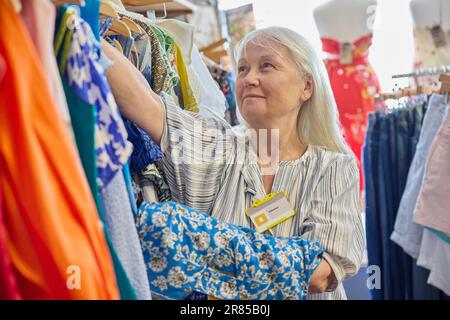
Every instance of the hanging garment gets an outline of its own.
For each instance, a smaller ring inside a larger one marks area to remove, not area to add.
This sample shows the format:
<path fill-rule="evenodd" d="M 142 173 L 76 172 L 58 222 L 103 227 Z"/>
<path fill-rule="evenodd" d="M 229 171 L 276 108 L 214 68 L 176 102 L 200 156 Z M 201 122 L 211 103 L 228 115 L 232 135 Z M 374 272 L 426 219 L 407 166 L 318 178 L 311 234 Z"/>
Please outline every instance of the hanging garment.
<path fill-rule="evenodd" d="M 150 181 L 153 185 L 157 194 L 159 202 L 164 202 L 172 200 L 172 196 L 168 184 L 167 180 L 163 172 L 164 172 L 162 168 L 161 162 L 158 162 L 147 167 L 147 168 L 142 174 L 142 176 Z"/>
<path fill-rule="evenodd" d="M 163 94 L 162 99 L 165 106 L 165 127 L 161 142 L 163 153 L 162 164 L 174 201 L 187 205 L 200 212 L 207 213 L 220 221 L 250 228 L 255 227 L 244 211 L 257 199 L 263 199 L 266 195 L 259 168 L 254 154 L 249 155 L 248 139 L 244 141 L 240 138 L 243 134 L 226 130 L 231 127 L 221 118 L 207 118 L 197 114 L 186 112 L 177 107 L 170 96 Z M 329 289 L 334 291 L 311 296 L 312 299 L 345 299 L 346 295 L 341 283 L 343 279 L 356 273 L 360 265 L 364 249 L 364 238 L 360 212 L 357 167 L 353 156 L 327 151 L 319 147 L 310 145 L 303 156 L 293 161 L 280 161 L 279 168 L 271 192 L 285 191 L 292 206 L 297 210 L 298 214 L 271 229 L 272 235 L 285 237 L 300 236 L 305 239 L 319 242 L 325 250 L 324 257 L 331 265 L 337 280 Z M 331 221 L 329 215 L 334 217 Z"/>
<path fill-rule="evenodd" d="M 124 178 L 126 186 L 129 199 L 129 203 L 130 203 L 133 214 L 133 218 L 137 216 L 137 204 L 132 183 L 132 179 L 129 168 L 128 164 L 124 166 L 123 171 Z"/>
<path fill-rule="evenodd" d="M 413 220 L 417 200 L 422 183 L 425 171 L 425 166 L 432 143 L 447 111 L 448 106 L 445 102 L 445 97 L 440 95 L 433 95 L 430 99 L 424 121 L 416 151 L 410 167 L 406 185 L 400 204 L 398 211 L 394 230 L 391 236 L 392 240 L 402 247 L 404 251 L 417 260 L 419 254 L 422 238 L 423 226 L 416 224 Z"/>
<path fill-rule="evenodd" d="M 366 197 L 366 229 L 368 260 L 368 265 L 380 267 L 381 282 L 379 287 L 369 289 L 373 300 L 405 300 L 421 298 L 426 299 L 435 299 L 440 297 L 438 290 L 427 284 L 428 272 L 415 266 L 415 262 L 404 251 L 389 239 L 393 231 L 403 191 L 405 187 L 411 162 L 420 136 L 425 103 L 422 99 L 417 98 L 407 102 L 405 106 L 393 109 L 388 112 L 380 111 L 369 114 L 369 124 L 363 152 L 363 157 Z"/>
<path fill-rule="evenodd" d="M 57 64 L 53 51 L 53 40 L 55 25 L 55 6 L 47 0 L 30 0 L 22 4 L 21 16 L 27 28 L 36 49 L 45 72 L 47 79 L 46 83 L 49 84 L 49 88 L 60 113 L 61 116 L 74 140 L 68 107 Z"/>
<path fill-rule="evenodd" d="M 176 65 L 174 47 L 175 42 L 174 42 L 173 38 L 169 35 L 162 29 L 153 24 L 149 24 L 155 34 L 160 45 L 161 46 L 163 55 L 162 56 L 166 69 L 168 72 L 168 78 L 167 76 L 168 83 L 168 87 L 167 92 L 175 86 L 179 81 L 179 77 L 176 69 Z"/>
<path fill-rule="evenodd" d="M 219 85 L 221 90 L 225 96 L 227 101 L 227 113 L 229 116 L 229 122 L 231 126 L 239 125 L 239 121 L 237 117 L 237 112 L 235 94 L 235 76 L 230 72 L 222 72 L 218 80 Z"/>
<path fill-rule="evenodd" d="M 89 0 L 83 5 L 85 6 L 80 6 L 80 17 L 89 24 L 90 28 L 91 29 L 94 36 L 97 41 L 100 41 L 99 30 L 99 18 L 100 0 Z"/>
<path fill-rule="evenodd" d="M 72 90 L 63 79 L 64 87 L 68 101 L 71 114 L 72 122 L 78 148 L 78 152 L 80 156 L 84 171 L 90 186 L 91 192 L 94 197 L 99 215 L 103 222 L 105 215 L 97 183 L 96 157 L 95 152 L 94 131 L 96 120 L 95 106 L 86 103 L 71 91 Z M 116 253 L 111 240 L 107 232 L 104 233 L 111 253 L 121 299 L 133 300 L 138 299 L 128 277 L 125 272 L 124 268 Z"/>
<path fill-rule="evenodd" d="M 167 201 L 171 199 L 170 191 L 160 173 L 156 174 L 150 174 L 151 179 L 145 176 L 145 172 L 149 172 L 147 169 L 162 159 L 162 154 L 159 147 L 150 137 L 147 133 L 128 120 L 124 119 L 125 126 L 127 130 L 129 141 L 131 141 L 134 147 L 130 163 L 131 172 L 136 178 L 140 184 L 140 189 L 142 190 L 144 199 L 150 199 L 149 194 L 154 194 L 150 191 L 156 190 L 160 201 Z M 163 51 L 154 32 L 147 23 L 139 18 L 135 21 L 141 21 L 143 26 L 147 33 L 142 36 L 146 37 L 139 37 L 135 38 L 134 42 L 137 46 L 138 52 L 138 56 L 142 58 L 138 61 L 146 61 L 147 65 L 140 65 L 144 76 L 151 86 L 160 82 L 164 84 L 166 80 L 158 75 L 152 78 L 155 71 L 162 72 L 163 62 Z M 153 35 L 152 45 L 154 49 L 143 43 Z M 102 28 L 102 35 L 107 29 L 107 21 L 103 19 Z M 125 45 L 130 42 L 122 38 L 122 40 Z M 138 201 L 141 202 L 141 197 L 138 197 Z M 157 69 L 152 70 L 153 66 Z"/>
<path fill-rule="evenodd" d="M 152 77 L 150 85 L 153 91 L 158 94 L 163 91 L 168 93 L 172 87 L 178 82 L 175 70 L 174 69 L 167 56 L 167 52 L 170 52 L 171 44 L 165 42 L 165 37 L 158 32 L 158 28 L 156 28 L 144 19 L 139 19 L 133 16 L 128 16 L 146 32 L 150 40 L 152 50 L 151 73 Z"/>
<path fill-rule="evenodd" d="M 13 266 L 10 260 L 9 254 L 6 247 L 6 230 L 4 225 L 3 216 L 3 199 L 1 185 L 0 186 L 0 300 L 16 300 L 20 299 L 20 293 L 19 293 L 14 273 Z M 1 85 L 2 74 L 1 55 L 0 58 L 0 83 Z"/>
<path fill-rule="evenodd" d="M 203 85 L 205 92 L 203 99 L 199 99 L 199 113 L 203 116 L 211 118 L 213 113 L 218 115 L 218 117 L 223 119 L 225 117 L 226 107 L 226 99 L 223 93 L 220 89 L 218 85 L 214 80 L 211 75 L 201 56 L 200 52 L 195 45 L 192 50 L 192 69 L 200 79 Z M 194 77 L 190 75 L 191 79 Z"/>
<path fill-rule="evenodd" d="M 443 240 L 440 236 L 426 228 L 424 228 L 423 235 L 419 257 L 418 256 L 417 264 L 426 268 L 431 271 L 427 282 L 443 291 L 450 296 L 450 243 Z"/>
<path fill-rule="evenodd" d="M 160 161 L 162 156 L 160 148 L 150 137 L 146 132 L 139 128 L 132 122 L 124 118 L 123 120 L 128 134 L 128 139 L 133 145 L 133 150 L 131 156 L 130 164 L 131 174 L 137 174 L 145 170 L 148 165 Z M 134 42 L 139 49 L 138 54 L 145 61 L 150 61 L 152 60 L 145 57 L 150 49 L 150 46 L 142 43 L 147 39 L 137 35 L 137 41 L 118 35 L 112 35 L 107 37 L 109 41 L 113 38 L 120 42 L 124 50 L 123 54 L 128 58 L 131 54 L 131 48 Z M 100 24 L 101 29 L 100 33 L 102 37 L 106 34 L 112 22 L 111 18 L 107 19 L 103 19 Z M 144 68 L 145 73 L 149 71 L 150 66 Z M 146 34 L 141 35 L 148 38 Z M 146 78 L 150 75 L 144 75 Z"/>
<path fill-rule="evenodd" d="M 126 185 L 124 176 L 122 172 L 118 172 L 108 186 L 103 189 L 101 193 L 104 210 L 104 223 L 112 244 L 136 293 L 139 300 L 151 300 L 150 289 L 142 252 L 134 221 L 134 218 Z"/>
<path fill-rule="evenodd" d="M 193 63 L 194 47 L 194 36 L 196 28 L 192 25 L 184 22 L 172 19 L 157 20 L 157 25 L 165 30 L 175 41 L 180 48 L 185 62 L 189 80 L 189 82 L 195 97 L 199 105 L 200 112 L 205 115 L 210 117 L 211 115 L 208 110 L 205 109 L 205 106 L 214 110 L 223 118 L 225 109 L 224 102 L 222 96 L 222 101 L 207 100 L 206 96 L 212 97 L 215 93 L 214 91 L 207 92 L 204 82 L 205 78 L 201 79 Z M 210 76 L 206 81 L 211 81 L 213 80 Z M 212 89 L 218 90 L 213 87 Z"/>
<path fill-rule="evenodd" d="M 375 73 L 368 60 L 369 49 L 372 43 L 372 33 L 358 39 L 349 46 L 349 52 L 350 58 L 345 64 L 341 62 L 339 55 L 343 55 L 342 49 L 346 43 L 341 43 L 336 40 L 327 38 L 321 38 L 323 51 L 329 54 L 329 58 L 324 61 L 327 69 L 331 85 L 338 109 L 339 113 L 339 119 L 344 129 L 345 138 L 358 160 L 361 160 L 361 150 L 366 134 L 368 113 L 374 110 L 374 96 L 380 89 L 379 83 Z M 361 176 L 360 183 L 361 189 L 363 189 L 363 180 Z M 359 163 L 360 173 L 362 173 L 361 165 Z"/>
<path fill-rule="evenodd" d="M 60 69 L 67 77 L 68 83 L 74 92 L 85 101 L 95 106 L 97 118 L 95 129 L 96 161 L 97 171 L 97 184 L 101 189 L 107 185 L 128 160 L 132 152 L 132 145 L 127 140 L 127 133 L 113 96 L 100 63 L 100 56 L 101 48 L 99 43 L 95 43 L 92 32 L 88 24 L 78 17 L 73 23 L 77 26 L 71 31 L 61 22 L 55 42 L 57 50 L 65 38 L 62 52 L 62 57 L 60 64 Z"/>
<path fill-rule="evenodd" d="M 0 84 L 5 74 L 6 70 L 6 63 L 3 57 L 0 54 Z"/>
<path fill-rule="evenodd" d="M 450 164 L 448 160 L 450 157 L 450 112 L 448 112 L 448 102 L 447 104 L 447 111 L 435 137 L 432 143 L 428 157 L 423 181 L 417 201 L 414 220 L 415 222 L 424 226 L 429 227 L 444 233 L 450 236 L 450 205 L 448 201 L 448 196 L 450 193 L 450 186 L 448 182 L 450 178 Z"/>
<path fill-rule="evenodd" d="M 119 298 L 112 262 L 92 196 L 72 142 L 52 100 L 37 54 L 24 25 L 11 6 L 9 1 L 0 1 L 0 55 L 5 58 L 7 69 L 0 90 L 0 118 L 0 185 L 3 190 L 5 223 L 7 246 L 14 268 L 17 282 L 22 297 L 26 299 L 115 299 Z"/>
<path fill-rule="evenodd" d="M 133 151 L 131 157 L 130 163 L 131 173 L 136 174 L 143 172 L 150 164 L 160 161 L 162 159 L 162 155 L 161 150 L 158 145 L 154 142 L 146 132 L 139 128 L 133 123 L 125 118 L 124 120 L 125 126 L 127 130 L 128 134 L 128 139 L 133 145 Z"/>
<path fill-rule="evenodd" d="M 102 120 L 102 116 L 107 118 L 111 124 L 107 131 L 119 142 L 127 139 L 120 127 L 121 118 L 115 118 L 112 114 L 109 118 L 107 113 L 112 113 L 115 105 L 109 105 L 100 100 L 95 104 L 94 97 L 88 95 L 87 87 L 97 94 L 107 97 L 110 93 L 108 84 L 102 83 L 104 79 L 104 72 L 98 60 L 94 60 L 98 55 L 89 55 L 89 50 L 93 46 L 85 45 L 83 51 L 76 51 L 80 56 L 79 61 L 85 59 L 86 63 L 79 75 L 84 75 L 83 79 L 86 83 L 78 82 L 77 68 L 65 68 L 64 77 L 70 85 L 66 85 L 66 90 L 77 138 L 77 143 L 85 171 L 89 181 L 102 220 L 106 225 L 106 238 L 112 255 L 121 297 L 122 299 L 133 300 L 138 298 L 131 282 L 130 277 L 135 274 L 133 268 L 127 270 L 122 261 L 128 261 L 131 256 L 142 253 L 140 251 L 128 252 L 120 251 L 120 255 L 117 249 L 125 239 L 117 240 L 117 235 L 124 226 L 122 221 L 118 222 L 109 218 L 115 214 L 109 206 L 107 211 L 103 209 L 98 174 L 103 173 L 98 167 L 99 161 L 98 157 L 104 155 L 94 147 L 100 145 L 107 140 L 98 142 L 99 138 L 105 137 L 102 131 L 108 122 Z M 68 30 L 60 29 L 60 33 L 66 32 L 62 35 L 58 34 L 60 41 L 70 44 L 61 48 L 60 56 L 67 55 L 69 63 L 73 62 L 73 51 L 79 48 L 71 43 L 75 34 L 84 32 L 85 40 L 89 35 L 89 28 L 85 22 L 80 19 L 80 23 L 84 25 L 85 29 L 78 27 L 73 34 Z M 114 177 L 122 172 L 119 162 L 115 162 L 117 172 L 108 172 Z M 148 299 L 149 294 L 141 291 L 139 298 Z M 133 233 L 129 232 L 125 234 L 130 243 L 133 239 Z M 62 29 L 66 24 L 63 16 L 60 25 Z M 113 144 L 119 153 L 123 150 L 119 150 L 120 144 Z M 116 151 L 111 148 L 107 148 L 110 153 Z M 109 186 L 104 184 L 102 190 Z M 125 189 L 125 197 L 129 197 Z M 136 261 L 136 269 L 140 262 Z M 134 236 L 136 241 L 137 235 L 135 231 Z M 67 9 L 66 15 L 71 13 Z M 145 278 L 144 272 L 141 278 Z M 102 107 L 98 108 L 100 102 Z M 60 69 L 64 69 L 63 64 Z"/>
<path fill-rule="evenodd" d="M 183 102 L 183 109 L 193 112 L 197 112 L 199 111 L 197 102 L 189 82 L 188 74 L 181 50 L 178 45 L 174 42 L 173 49 L 175 58 L 175 62 L 178 75 L 180 80 L 179 84 L 181 88 L 181 94 Z"/>
<path fill-rule="evenodd" d="M 444 46 L 436 46 L 435 42 L 434 42 L 432 33 L 430 28 L 415 28 L 414 31 L 415 53 L 414 58 L 414 69 L 425 69 L 435 67 L 440 67 L 450 65 L 450 30 L 443 30 Z M 416 85 L 431 85 L 439 82 L 439 75 L 432 75 L 430 76 L 423 76 L 415 78 Z"/>
<path fill-rule="evenodd" d="M 320 263 L 323 250 L 318 243 L 306 241 L 299 237 L 278 238 L 258 233 L 254 230 L 220 222 L 215 219 L 174 202 L 169 202 L 164 204 L 144 203 L 141 207 L 137 225 L 140 234 L 152 290 L 161 295 L 173 299 L 185 298 L 190 291 L 194 290 L 222 299 L 279 299 L 288 300 L 297 299 L 306 300 L 311 275 Z"/>

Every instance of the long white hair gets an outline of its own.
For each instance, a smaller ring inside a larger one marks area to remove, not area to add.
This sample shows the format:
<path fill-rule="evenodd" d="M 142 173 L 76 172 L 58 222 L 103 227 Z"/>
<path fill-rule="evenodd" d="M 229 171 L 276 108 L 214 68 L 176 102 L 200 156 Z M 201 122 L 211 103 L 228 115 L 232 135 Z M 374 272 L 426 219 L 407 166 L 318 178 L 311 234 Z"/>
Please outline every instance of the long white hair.
<path fill-rule="evenodd" d="M 332 151 L 348 154 L 352 154 L 351 150 L 348 146 L 343 136 L 341 126 L 339 120 L 337 108 L 325 67 L 315 51 L 308 41 L 302 36 L 296 32 L 287 28 L 281 27 L 267 27 L 269 28 L 259 29 L 249 33 L 239 42 L 235 50 L 235 57 L 238 62 L 249 42 L 262 46 L 270 46 L 269 40 L 275 41 L 289 49 L 302 77 L 311 77 L 313 84 L 313 92 L 311 97 L 302 106 L 299 113 L 297 121 L 297 128 L 300 140 L 304 143 L 322 147 Z"/>

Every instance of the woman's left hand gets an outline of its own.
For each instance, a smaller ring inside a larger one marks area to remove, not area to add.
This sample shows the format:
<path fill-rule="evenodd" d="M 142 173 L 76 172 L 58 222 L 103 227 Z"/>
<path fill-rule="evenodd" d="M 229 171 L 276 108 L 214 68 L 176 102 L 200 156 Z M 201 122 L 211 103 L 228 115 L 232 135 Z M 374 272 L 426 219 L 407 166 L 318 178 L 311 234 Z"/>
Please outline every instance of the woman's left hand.
<path fill-rule="evenodd" d="M 309 294 L 313 294 L 326 292 L 327 289 L 332 282 L 334 277 L 334 274 L 328 262 L 324 258 L 320 264 L 311 276 L 309 290 Z"/>

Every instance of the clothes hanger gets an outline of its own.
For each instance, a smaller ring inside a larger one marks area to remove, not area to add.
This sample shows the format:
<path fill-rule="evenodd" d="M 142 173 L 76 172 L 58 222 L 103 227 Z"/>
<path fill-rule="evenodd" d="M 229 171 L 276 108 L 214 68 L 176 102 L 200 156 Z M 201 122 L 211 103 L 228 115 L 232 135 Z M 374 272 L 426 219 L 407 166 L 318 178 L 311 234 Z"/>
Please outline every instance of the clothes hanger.
<path fill-rule="evenodd" d="M 120 20 L 113 19 L 113 22 L 107 34 L 117 34 L 122 35 L 130 39 L 132 39 L 133 38 L 130 30 L 126 24 Z"/>
<path fill-rule="evenodd" d="M 155 5 L 156 4 L 160 4 L 172 2 L 175 0 L 122 0 L 122 3 L 126 6 L 139 6 L 139 7 Z"/>
<path fill-rule="evenodd" d="M 109 17 L 113 19 L 113 22 L 109 30 L 108 34 L 114 33 L 122 35 L 130 39 L 132 38 L 132 35 L 130 29 L 126 23 L 121 20 L 118 14 L 114 8 L 109 4 L 106 1 L 102 0 L 100 6 L 100 13 L 101 15 Z"/>
<path fill-rule="evenodd" d="M 118 50 L 122 55 L 123 53 L 123 48 L 121 44 L 120 44 L 118 40 L 114 39 L 112 40 L 115 46 L 116 50 Z"/>
<path fill-rule="evenodd" d="M 441 81 L 440 93 L 442 94 L 446 94 L 450 93 L 450 74 L 440 74 L 439 79 L 440 83 Z"/>
<path fill-rule="evenodd" d="M 122 16 L 121 21 L 125 23 L 131 31 L 137 34 L 142 34 L 143 32 L 143 31 L 139 25 L 137 24 L 132 20 L 124 16 Z"/>
<path fill-rule="evenodd" d="M 118 14 L 114 8 L 109 4 L 106 1 L 102 0 L 100 4 L 100 14 L 111 18 L 119 20 L 120 19 Z"/>

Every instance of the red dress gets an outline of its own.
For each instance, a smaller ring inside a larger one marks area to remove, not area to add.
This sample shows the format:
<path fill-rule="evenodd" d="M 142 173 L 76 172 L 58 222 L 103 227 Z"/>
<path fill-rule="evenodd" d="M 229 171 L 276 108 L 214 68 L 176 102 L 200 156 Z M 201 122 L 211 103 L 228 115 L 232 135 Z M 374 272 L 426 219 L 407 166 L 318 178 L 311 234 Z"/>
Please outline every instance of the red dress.
<path fill-rule="evenodd" d="M 339 112 L 339 118 L 344 130 L 345 139 L 358 159 L 360 172 L 362 173 L 361 162 L 361 151 L 366 134 L 367 126 L 368 113 L 374 110 L 375 101 L 374 96 L 380 89 L 378 79 L 368 60 L 369 48 L 372 42 L 372 35 L 370 34 L 358 39 L 349 46 L 351 53 L 350 60 L 345 64 L 341 63 L 340 57 L 341 45 L 339 41 L 328 38 L 321 38 L 323 51 L 330 55 L 324 62 L 327 69 L 335 99 Z M 363 190 L 362 174 L 360 175 L 360 189 Z"/>

